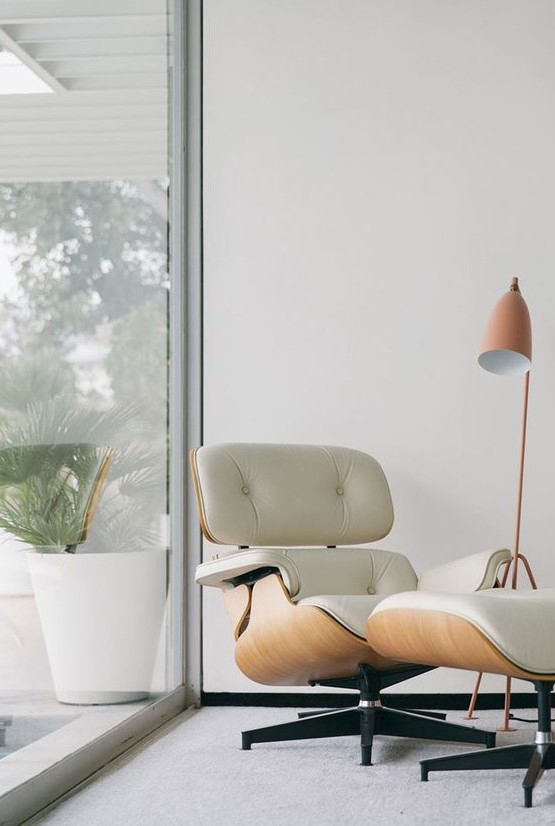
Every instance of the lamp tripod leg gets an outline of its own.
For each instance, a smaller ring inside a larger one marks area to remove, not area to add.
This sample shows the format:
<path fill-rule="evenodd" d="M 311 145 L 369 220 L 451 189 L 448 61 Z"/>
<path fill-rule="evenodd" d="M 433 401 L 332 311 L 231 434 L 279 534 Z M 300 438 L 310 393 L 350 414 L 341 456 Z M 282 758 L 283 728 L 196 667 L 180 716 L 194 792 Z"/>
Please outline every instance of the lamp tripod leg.
<path fill-rule="evenodd" d="M 510 718 L 511 700 L 511 677 L 507 677 L 506 680 L 504 709 L 503 726 L 498 729 L 500 731 L 511 732 L 516 730 L 515 728 L 510 726 L 509 722 Z"/>
<path fill-rule="evenodd" d="M 474 716 L 474 712 L 478 694 L 483 674 L 480 671 L 477 675 L 477 677 L 472 695 L 465 719 L 478 719 Z"/>

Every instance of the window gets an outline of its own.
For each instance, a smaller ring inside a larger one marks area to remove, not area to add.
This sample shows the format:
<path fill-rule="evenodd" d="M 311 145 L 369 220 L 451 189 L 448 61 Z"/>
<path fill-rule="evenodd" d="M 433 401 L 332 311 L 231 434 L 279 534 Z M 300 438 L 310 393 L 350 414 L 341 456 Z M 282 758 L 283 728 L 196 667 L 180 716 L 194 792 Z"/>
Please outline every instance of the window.
<path fill-rule="evenodd" d="M 170 148 L 181 135 L 182 3 L 175 2 L 178 37 L 173 38 L 174 17 L 165 0 L 144 0 L 118 9 L 118 2 L 43 3 L 39 14 L 36 3 L 21 0 L 0 23 L 0 45 L 50 86 L 50 95 L 22 88 L 0 96 L 0 407 L 0 734 L 0 801 L 18 806 L 17 786 L 43 766 L 46 747 L 63 743 L 85 713 L 89 731 L 102 735 L 117 723 L 136 735 L 146 731 L 140 710 L 155 703 L 163 720 L 184 706 L 182 602 L 183 584 L 181 514 L 170 504 L 181 499 L 183 469 L 177 458 L 183 447 L 180 324 L 183 316 L 182 241 L 173 235 L 173 222 L 181 220 L 182 173 L 179 146 L 173 163 Z M 26 817 L 39 805 L 31 800 Z"/>

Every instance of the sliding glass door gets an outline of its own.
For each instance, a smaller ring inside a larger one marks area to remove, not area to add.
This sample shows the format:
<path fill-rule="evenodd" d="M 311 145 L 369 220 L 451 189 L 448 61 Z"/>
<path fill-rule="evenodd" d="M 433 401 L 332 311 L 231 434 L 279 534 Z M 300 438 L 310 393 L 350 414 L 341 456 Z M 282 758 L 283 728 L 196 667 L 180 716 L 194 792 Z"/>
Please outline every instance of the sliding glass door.
<path fill-rule="evenodd" d="M 85 713 L 94 732 L 107 733 L 106 710 L 117 725 L 167 696 L 174 696 L 173 713 L 185 704 L 183 657 L 183 469 L 180 456 L 187 440 L 183 422 L 187 375 L 181 366 L 184 359 L 185 253 L 181 227 L 185 186 L 182 155 L 185 113 L 183 79 L 185 19 L 192 4 L 142 0 L 135 4 L 90 0 L 78 4 L 63 0 L 5 2 L 0 12 L 0 460 L 0 797 L 29 779 L 29 767 L 45 742 L 60 744 Z"/>

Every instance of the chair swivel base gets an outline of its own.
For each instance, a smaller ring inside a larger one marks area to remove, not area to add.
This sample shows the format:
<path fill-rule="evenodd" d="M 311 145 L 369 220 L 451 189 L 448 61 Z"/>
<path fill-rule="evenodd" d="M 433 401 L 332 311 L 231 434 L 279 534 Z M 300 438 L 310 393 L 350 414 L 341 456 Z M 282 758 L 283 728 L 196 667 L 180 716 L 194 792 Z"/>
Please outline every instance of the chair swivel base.
<path fill-rule="evenodd" d="M 534 682 L 538 695 L 538 729 L 534 743 L 515 745 L 455 755 L 427 759 L 420 761 L 421 769 L 421 779 L 427 782 L 429 773 L 433 771 L 481 770 L 496 769 L 510 769 L 525 768 L 527 771 L 522 784 L 524 792 L 524 805 L 527 809 L 532 806 L 533 791 L 545 770 L 555 768 L 555 744 L 551 727 L 551 700 L 550 693 L 553 687 L 551 682 Z"/>
<path fill-rule="evenodd" d="M 345 680 L 319 681 L 323 685 L 332 685 L 336 687 L 359 687 L 361 698 L 358 706 L 345 709 L 311 713 L 290 722 L 242 732 L 242 749 L 249 750 L 253 743 L 260 743 L 354 735 L 361 735 L 361 765 L 372 765 L 372 749 L 374 735 L 385 735 L 456 742 L 485 744 L 489 749 L 495 745 L 495 732 L 489 732 L 463 725 L 448 723 L 440 715 L 398 710 L 383 706 L 379 698 L 380 689 L 415 675 L 429 669 L 424 667 L 414 667 L 395 671 L 396 680 L 391 673 L 374 672 L 369 666 L 361 665 L 356 676 Z"/>

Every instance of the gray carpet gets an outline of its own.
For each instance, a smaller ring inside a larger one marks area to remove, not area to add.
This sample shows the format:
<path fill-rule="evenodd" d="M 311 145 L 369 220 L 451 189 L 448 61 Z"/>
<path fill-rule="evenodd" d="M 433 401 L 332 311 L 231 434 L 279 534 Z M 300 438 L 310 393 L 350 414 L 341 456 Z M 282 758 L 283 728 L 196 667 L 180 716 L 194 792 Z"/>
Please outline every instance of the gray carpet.
<path fill-rule="evenodd" d="M 318 826 L 363 826 L 368 823 L 389 826 L 475 826 L 498 824 L 509 826 L 555 824 L 555 771 L 545 773 L 536 790 L 533 809 L 524 809 L 522 789 L 523 770 L 432 774 L 428 783 L 419 782 L 419 758 L 453 753 L 477 747 L 380 737 L 375 739 L 373 767 L 360 767 L 358 741 L 355 737 L 254 745 L 250 752 L 240 751 L 240 730 L 291 719 L 295 710 L 266 708 L 204 708 L 170 730 L 131 759 L 109 771 L 46 815 L 32 821 L 49 826 L 100 826 L 126 824 L 137 826 Z M 519 722 L 517 733 L 498 733 L 497 745 L 532 741 L 534 726 Z M 481 712 L 476 725 L 492 730 L 501 723 L 501 712 Z M 463 712 L 452 712 L 447 719 L 462 723 Z M 533 710 L 521 713 L 532 718 Z"/>

